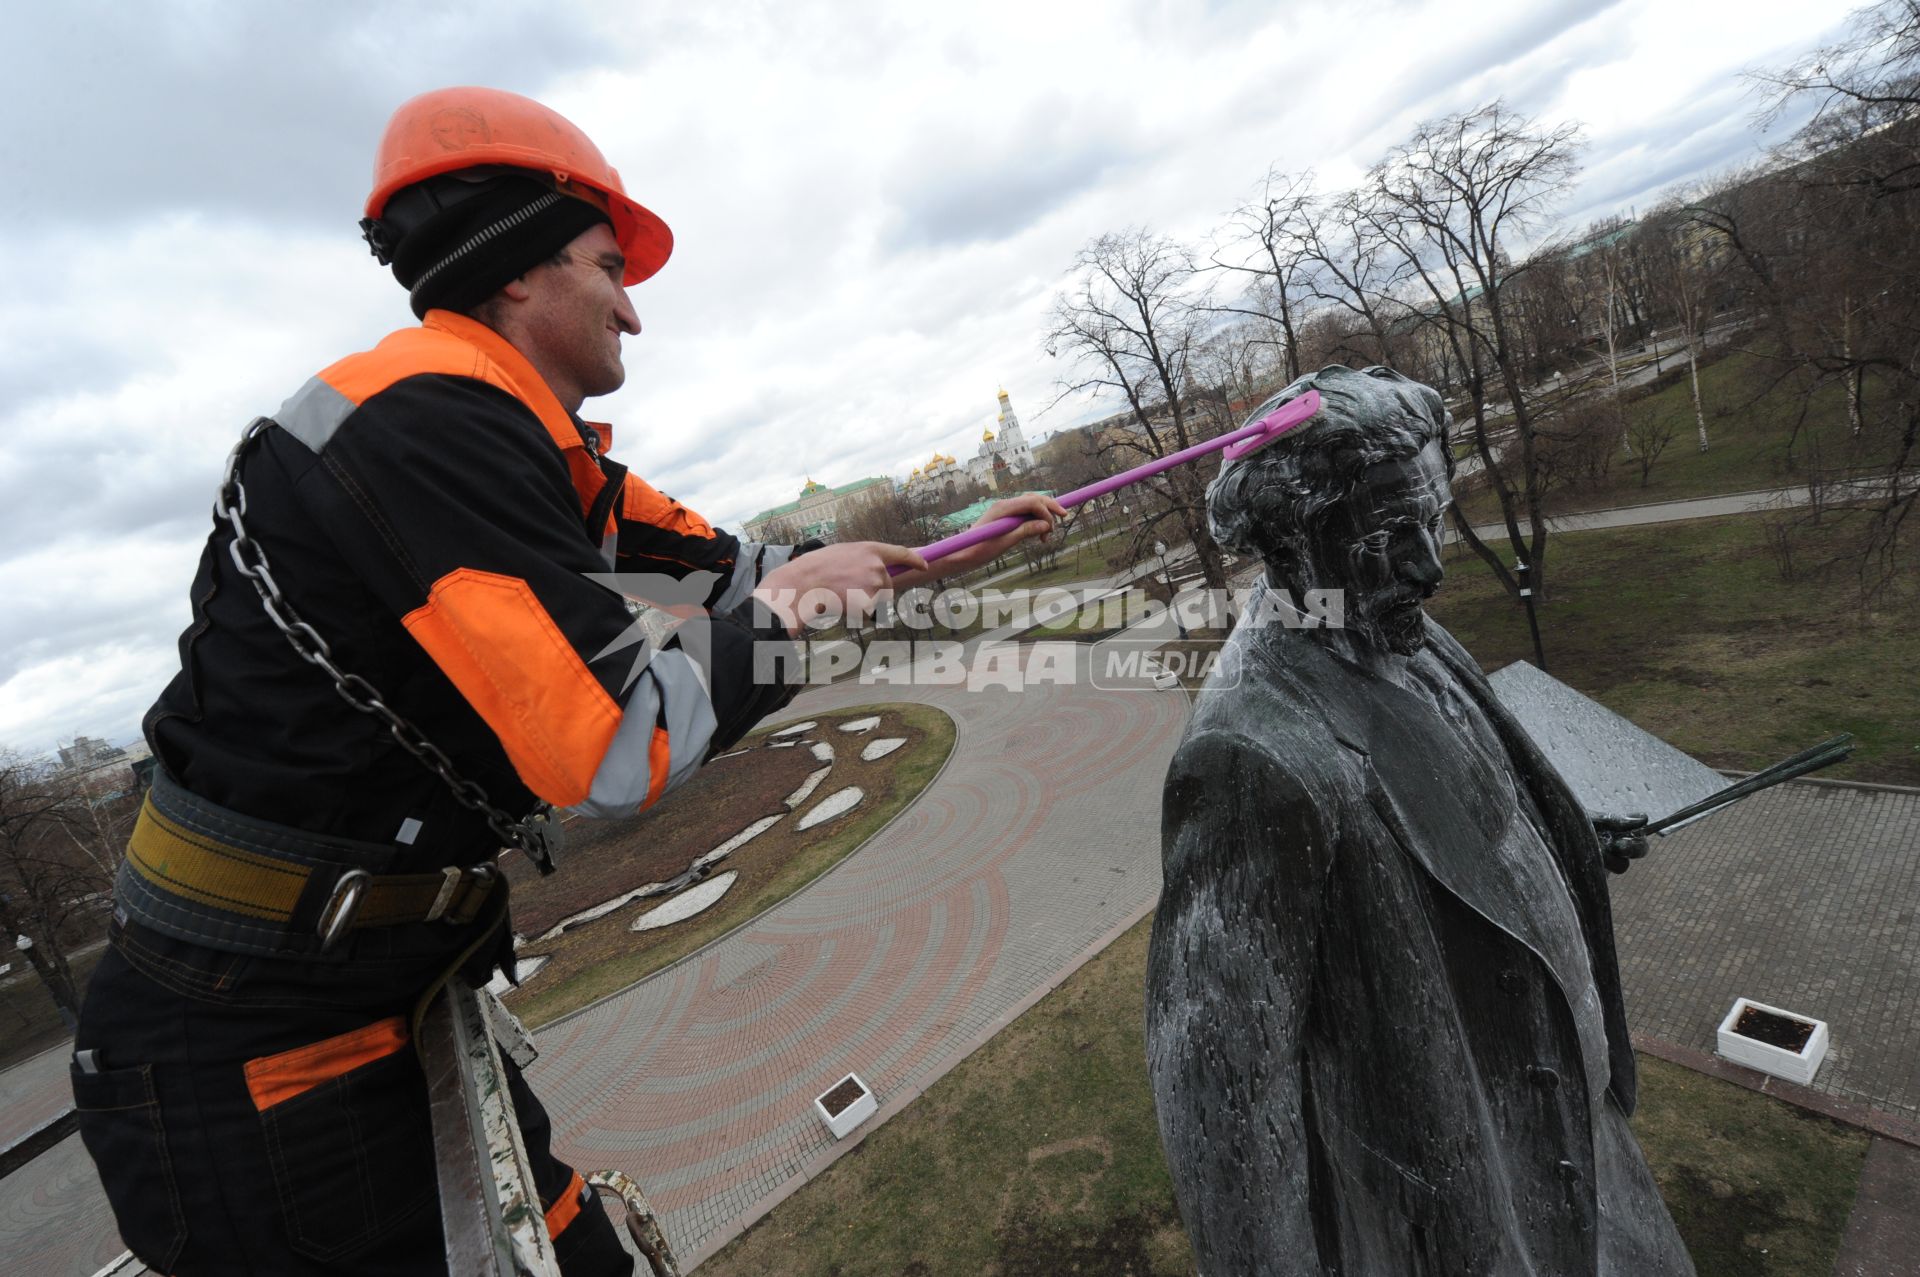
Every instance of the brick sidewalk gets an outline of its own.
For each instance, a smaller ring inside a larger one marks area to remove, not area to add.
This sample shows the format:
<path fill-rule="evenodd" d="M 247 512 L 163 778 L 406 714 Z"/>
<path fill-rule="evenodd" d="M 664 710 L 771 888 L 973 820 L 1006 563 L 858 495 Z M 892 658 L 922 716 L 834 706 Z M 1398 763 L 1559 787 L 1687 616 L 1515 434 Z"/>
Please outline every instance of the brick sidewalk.
<path fill-rule="evenodd" d="M 1613 882 L 1612 897 L 1629 1020 L 1637 1031 L 1697 1051 L 1714 1052 L 1716 1026 L 1740 995 L 1830 1022 L 1831 1048 L 1812 1089 L 1908 1121 L 1920 1119 L 1920 792 L 1789 781 L 1656 842 L 1650 856 Z"/>

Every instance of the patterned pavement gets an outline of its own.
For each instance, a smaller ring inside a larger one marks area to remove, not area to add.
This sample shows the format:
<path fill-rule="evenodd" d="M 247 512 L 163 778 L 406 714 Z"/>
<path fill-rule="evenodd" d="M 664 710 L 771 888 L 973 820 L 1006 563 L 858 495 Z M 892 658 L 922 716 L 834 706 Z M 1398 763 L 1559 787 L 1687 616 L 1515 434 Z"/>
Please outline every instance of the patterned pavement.
<path fill-rule="evenodd" d="M 1897 1118 L 1920 1119 L 1920 790 L 1792 782 L 1763 792 L 1655 842 L 1652 854 L 1614 882 L 1612 896 L 1629 1019 L 1636 1031 L 1699 1052 L 1713 1052 L 1717 1025 L 1740 995 L 1829 1023 L 1832 1044 L 1811 1088 Z"/>
<path fill-rule="evenodd" d="M 959 731 L 950 763 L 913 806 L 834 872 L 717 944 L 622 994 L 542 1032 L 532 1079 L 554 1115 L 556 1143 L 577 1166 L 626 1168 L 641 1180 L 679 1254 L 697 1258 L 835 1145 L 810 1103 L 848 1071 L 858 1072 L 883 1106 L 919 1093 L 1100 938 L 1149 907 L 1157 895 L 1159 785 L 1186 714 L 1183 692 L 1105 692 L 1083 684 L 1032 686 L 1021 691 L 839 686 L 810 691 L 792 705 L 789 717 L 869 702 L 911 698 L 951 714 Z"/>

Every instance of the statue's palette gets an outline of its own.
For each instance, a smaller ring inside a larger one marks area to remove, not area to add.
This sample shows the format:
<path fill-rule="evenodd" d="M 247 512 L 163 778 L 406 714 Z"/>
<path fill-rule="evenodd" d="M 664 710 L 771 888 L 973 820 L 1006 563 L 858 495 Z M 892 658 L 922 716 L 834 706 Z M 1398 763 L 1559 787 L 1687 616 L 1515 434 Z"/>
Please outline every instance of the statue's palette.
<path fill-rule="evenodd" d="M 1489 680 L 1502 703 L 1519 720 L 1590 814 L 1620 816 L 1643 814 L 1653 821 L 1709 796 L 1729 784 L 1727 778 L 1530 664 L 1519 660 L 1494 673 Z"/>

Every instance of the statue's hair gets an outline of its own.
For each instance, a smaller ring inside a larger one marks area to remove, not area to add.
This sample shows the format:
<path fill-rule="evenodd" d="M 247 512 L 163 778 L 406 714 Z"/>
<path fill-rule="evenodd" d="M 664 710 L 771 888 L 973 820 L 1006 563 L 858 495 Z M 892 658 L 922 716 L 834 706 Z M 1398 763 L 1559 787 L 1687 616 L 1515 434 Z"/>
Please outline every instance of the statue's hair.
<path fill-rule="evenodd" d="M 1248 420 L 1255 420 L 1311 389 L 1320 391 L 1323 404 L 1313 418 L 1246 456 L 1224 464 L 1206 492 L 1210 534 L 1224 548 L 1272 561 L 1287 562 L 1327 508 L 1338 501 L 1361 470 L 1375 463 L 1412 457 L 1432 441 L 1439 440 L 1449 480 L 1455 468 L 1448 438 L 1451 420 L 1439 392 L 1383 366 L 1357 370 L 1335 364 L 1294 382 L 1257 408 Z"/>

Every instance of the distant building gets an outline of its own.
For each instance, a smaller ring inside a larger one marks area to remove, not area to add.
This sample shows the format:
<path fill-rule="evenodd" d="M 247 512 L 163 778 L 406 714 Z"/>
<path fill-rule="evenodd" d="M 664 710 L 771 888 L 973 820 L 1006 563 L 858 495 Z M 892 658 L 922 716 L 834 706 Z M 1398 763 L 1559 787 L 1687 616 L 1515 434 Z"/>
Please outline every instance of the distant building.
<path fill-rule="evenodd" d="M 913 471 L 904 486 L 908 496 L 940 500 L 957 493 L 963 479 L 983 486 L 992 491 L 1007 491 L 1012 489 L 1018 476 L 1035 468 L 1034 458 L 1006 390 L 1002 387 L 998 393 L 999 410 L 995 425 L 984 430 L 975 456 L 963 464 L 951 455 L 936 451 L 927 464 Z"/>
<path fill-rule="evenodd" d="M 77 735 L 71 745 L 58 746 L 61 771 L 74 772 L 85 771 L 125 759 L 128 751 L 120 747 L 111 745 L 100 739 Z"/>
<path fill-rule="evenodd" d="M 777 540 L 791 536 L 795 542 L 816 538 L 825 541 L 834 540 L 840 519 L 859 500 L 864 500 L 882 485 L 890 492 L 892 481 L 881 477 L 868 477 L 835 488 L 818 483 L 808 477 L 797 500 L 765 510 L 746 521 L 747 537 L 757 541 Z"/>

